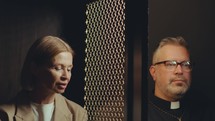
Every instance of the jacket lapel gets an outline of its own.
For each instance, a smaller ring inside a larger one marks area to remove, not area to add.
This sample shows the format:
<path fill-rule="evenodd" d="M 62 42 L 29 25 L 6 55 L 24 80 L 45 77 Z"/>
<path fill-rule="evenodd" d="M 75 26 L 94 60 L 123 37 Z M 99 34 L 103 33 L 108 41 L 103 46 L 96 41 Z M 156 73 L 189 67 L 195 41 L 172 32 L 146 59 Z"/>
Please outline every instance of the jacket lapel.
<path fill-rule="evenodd" d="M 16 121 L 34 121 L 34 115 L 32 110 L 30 106 L 30 105 L 26 106 L 21 106 L 17 108 L 17 114 L 15 116 Z"/>
<path fill-rule="evenodd" d="M 56 94 L 55 101 L 55 109 L 53 115 L 53 121 L 74 121 L 73 118 L 74 118 L 67 106 L 67 105 L 64 98 L 60 94 Z M 18 106 L 16 110 L 16 115 L 14 117 L 16 121 L 34 121 L 34 115 L 32 109 L 30 105 L 30 101 L 28 100 L 26 101 L 25 99 L 24 103 L 21 101 Z"/>
<path fill-rule="evenodd" d="M 73 121 L 73 116 L 69 110 L 65 101 L 60 94 L 56 94 L 55 103 L 55 110 L 53 115 L 54 121 Z"/>

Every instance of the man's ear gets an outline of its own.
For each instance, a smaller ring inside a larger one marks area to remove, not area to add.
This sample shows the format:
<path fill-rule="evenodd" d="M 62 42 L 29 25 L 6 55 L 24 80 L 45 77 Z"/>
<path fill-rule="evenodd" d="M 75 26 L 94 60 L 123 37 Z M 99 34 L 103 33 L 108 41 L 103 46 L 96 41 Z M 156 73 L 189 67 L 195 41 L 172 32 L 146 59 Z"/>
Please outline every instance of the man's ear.
<path fill-rule="evenodd" d="M 156 71 L 155 66 L 150 66 L 149 70 L 150 74 L 155 82 L 156 79 Z"/>

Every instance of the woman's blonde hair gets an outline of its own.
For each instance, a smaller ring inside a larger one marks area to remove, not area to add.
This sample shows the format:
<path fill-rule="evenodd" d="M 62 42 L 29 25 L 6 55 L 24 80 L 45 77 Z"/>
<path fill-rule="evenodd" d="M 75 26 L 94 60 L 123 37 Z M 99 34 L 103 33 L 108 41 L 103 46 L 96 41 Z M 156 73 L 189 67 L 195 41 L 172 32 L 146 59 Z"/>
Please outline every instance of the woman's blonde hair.
<path fill-rule="evenodd" d="M 34 80 L 35 82 L 33 75 L 31 71 L 31 64 L 33 63 L 37 65 L 35 66 L 41 66 L 49 63 L 52 58 L 58 54 L 62 52 L 70 52 L 74 57 L 74 50 L 70 47 L 68 43 L 57 37 L 53 36 L 45 36 L 41 38 L 40 38 L 33 43 L 29 50 L 25 59 L 21 73 L 21 85 L 24 90 L 32 90 L 34 87 Z"/>

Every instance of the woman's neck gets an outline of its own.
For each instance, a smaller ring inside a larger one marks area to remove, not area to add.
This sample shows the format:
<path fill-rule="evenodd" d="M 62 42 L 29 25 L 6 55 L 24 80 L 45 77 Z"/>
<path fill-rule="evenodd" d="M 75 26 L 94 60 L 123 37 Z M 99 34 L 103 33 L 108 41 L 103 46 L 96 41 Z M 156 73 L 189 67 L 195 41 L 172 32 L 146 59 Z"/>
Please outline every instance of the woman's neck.
<path fill-rule="evenodd" d="M 40 104 L 48 104 L 54 102 L 55 96 L 56 93 L 48 93 L 44 91 L 44 92 L 40 90 L 39 91 L 33 90 L 35 91 L 30 92 L 30 95 L 29 93 L 32 102 L 34 102 Z"/>

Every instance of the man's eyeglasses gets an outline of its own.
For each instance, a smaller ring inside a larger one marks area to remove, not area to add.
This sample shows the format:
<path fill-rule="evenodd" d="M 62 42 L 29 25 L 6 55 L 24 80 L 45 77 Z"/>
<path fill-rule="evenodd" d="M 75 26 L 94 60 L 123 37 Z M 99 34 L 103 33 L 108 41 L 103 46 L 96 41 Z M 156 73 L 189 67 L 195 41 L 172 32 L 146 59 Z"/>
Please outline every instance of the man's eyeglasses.
<path fill-rule="evenodd" d="M 164 64 L 167 69 L 171 71 L 172 71 L 176 69 L 178 65 L 180 65 L 183 71 L 190 72 L 192 69 L 192 65 L 190 61 L 186 61 L 178 62 L 174 60 L 168 60 L 164 61 L 158 62 L 152 65 Z"/>

